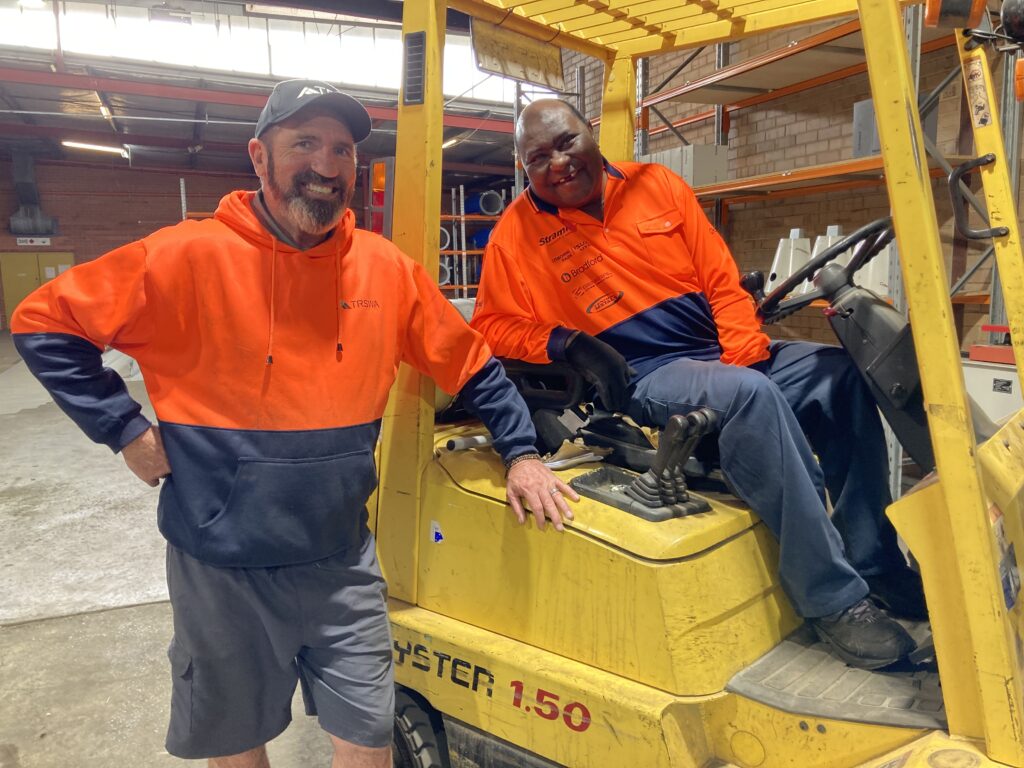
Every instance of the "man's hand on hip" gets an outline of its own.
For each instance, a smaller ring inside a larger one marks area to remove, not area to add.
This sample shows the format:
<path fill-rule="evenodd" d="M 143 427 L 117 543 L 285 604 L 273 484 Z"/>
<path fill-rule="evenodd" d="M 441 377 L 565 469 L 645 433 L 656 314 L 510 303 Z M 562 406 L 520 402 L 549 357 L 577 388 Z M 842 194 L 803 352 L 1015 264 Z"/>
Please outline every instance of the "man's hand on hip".
<path fill-rule="evenodd" d="M 546 523 L 545 518 L 550 519 L 557 531 L 564 531 L 563 520 L 573 520 L 573 515 L 565 499 L 579 502 L 579 497 L 573 489 L 559 479 L 540 461 L 535 458 L 515 463 L 509 470 L 507 477 L 507 496 L 519 523 L 524 524 L 526 520 L 525 504 L 532 512 L 539 529 L 543 529 Z"/>
<path fill-rule="evenodd" d="M 625 411 L 629 402 L 628 389 L 631 375 L 635 373 L 621 354 L 611 346 L 591 335 L 578 331 L 567 344 L 565 350 L 566 361 L 583 376 L 585 380 L 596 388 L 598 396 L 606 408 L 613 411 Z"/>
<path fill-rule="evenodd" d="M 123 448 L 121 452 L 127 466 L 133 473 L 150 486 L 155 487 L 159 485 L 159 480 L 171 473 L 167 456 L 164 450 L 158 426 L 152 426 Z"/>

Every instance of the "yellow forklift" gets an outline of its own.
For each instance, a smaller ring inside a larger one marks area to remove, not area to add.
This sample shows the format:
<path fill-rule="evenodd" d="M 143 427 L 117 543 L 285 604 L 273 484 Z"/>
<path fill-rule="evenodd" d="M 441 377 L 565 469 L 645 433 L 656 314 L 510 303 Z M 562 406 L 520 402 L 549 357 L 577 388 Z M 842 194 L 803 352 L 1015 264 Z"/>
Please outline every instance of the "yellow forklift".
<path fill-rule="evenodd" d="M 637 473 L 602 462 L 572 466 L 561 474 L 584 494 L 564 534 L 517 524 L 506 503 L 502 463 L 490 448 L 448 449 L 484 432 L 476 423 L 437 423 L 433 382 L 403 369 L 386 414 L 380 454 L 380 486 L 369 510 L 389 588 L 397 690 L 395 763 L 404 766 L 794 767 L 955 768 L 1002 765 L 1024 768 L 1024 650 L 1016 546 L 1023 552 L 1024 411 L 995 426 L 972 411 L 965 389 L 940 239 L 899 0 L 453 0 L 450 7 L 523 35 L 597 57 L 606 64 L 600 146 L 610 160 L 633 159 L 637 58 L 857 14 L 860 18 L 893 218 L 868 224 L 849 238 L 862 264 L 895 237 L 913 329 L 898 312 L 849 280 L 853 270 L 829 262 L 839 251 L 831 248 L 795 279 L 816 278 L 817 295 L 831 302 L 833 326 L 870 383 L 881 408 L 910 454 L 932 472 L 887 510 L 920 565 L 931 622 L 912 628 L 921 645 L 914 665 L 872 672 L 846 667 L 800 625 L 776 578 L 776 542 L 756 516 L 724 488 L 690 493 L 691 508 L 670 505 L 644 511 L 623 503 L 609 472 Z M 440 0 L 405 0 L 404 9 L 405 76 L 399 110 L 393 241 L 436 275 L 441 191 L 442 74 L 446 3 Z M 929 16 L 954 25 L 972 116 L 977 158 L 968 169 L 980 173 L 1018 371 L 1024 358 L 1024 260 L 986 50 L 997 37 L 968 31 L 986 5 L 978 0 L 940 0 L 928 7 Z M 660 470 L 686 459 L 693 441 L 682 433 L 631 453 Z M 766 320 L 781 319 L 807 297 L 787 298 L 784 284 L 759 304 Z M 579 393 L 566 386 L 564 406 L 577 407 Z"/>

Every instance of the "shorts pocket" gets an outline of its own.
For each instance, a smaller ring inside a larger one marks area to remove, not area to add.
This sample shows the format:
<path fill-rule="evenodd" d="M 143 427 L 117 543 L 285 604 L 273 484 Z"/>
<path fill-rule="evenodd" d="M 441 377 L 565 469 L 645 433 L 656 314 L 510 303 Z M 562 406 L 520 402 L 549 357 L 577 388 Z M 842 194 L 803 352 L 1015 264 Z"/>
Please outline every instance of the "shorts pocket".
<path fill-rule="evenodd" d="M 230 495 L 222 511 L 202 527 L 199 559 L 214 565 L 266 567 L 314 561 L 330 555 L 347 545 L 361 542 L 360 525 L 365 504 L 376 483 L 376 472 L 372 454 L 366 450 L 312 459 L 285 459 L 241 458 Z"/>
<path fill-rule="evenodd" d="M 193 693 L 192 689 L 193 677 L 193 668 L 192 657 L 178 644 L 176 640 L 172 638 L 167 653 L 171 665 L 172 687 L 171 716 L 169 734 L 182 738 L 191 733 L 192 725 Z"/>

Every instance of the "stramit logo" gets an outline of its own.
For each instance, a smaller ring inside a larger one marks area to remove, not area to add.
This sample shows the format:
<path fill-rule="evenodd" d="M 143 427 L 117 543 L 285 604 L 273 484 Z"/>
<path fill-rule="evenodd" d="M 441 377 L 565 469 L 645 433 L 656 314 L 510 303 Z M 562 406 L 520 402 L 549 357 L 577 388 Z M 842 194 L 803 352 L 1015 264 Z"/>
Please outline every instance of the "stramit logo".
<path fill-rule="evenodd" d="M 624 295 L 624 291 L 620 291 L 616 294 L 606 293 L 594 300 L 586 309 L 587 314 L 602 311 L 606 309 L 620 301 Z"/>
<path fill-rule="evenodd" d="M 569 283 L 576 277 L 582 274 L 597 264 L 603 261 L 603 255 L 599 255 L 594 258 L 586 260 L 584 263 L 561 274 L 561 279 L 563 283 Z"/>
<path fill-rule="evenodd" d="M 380 305 L 379 301 L 375 299 L 369 299 L 361 298 L 359 299 L 340 300 L 339 304 L 340 308 L 345 310 L 354 309 L 379 309 Z"/>
<path fill-rule="evenodd" d="M 569 227 L 563 227 L 545 236 L 540 237 L 538 241 L 540 245 L 546 245 L 569 233 Z"/>

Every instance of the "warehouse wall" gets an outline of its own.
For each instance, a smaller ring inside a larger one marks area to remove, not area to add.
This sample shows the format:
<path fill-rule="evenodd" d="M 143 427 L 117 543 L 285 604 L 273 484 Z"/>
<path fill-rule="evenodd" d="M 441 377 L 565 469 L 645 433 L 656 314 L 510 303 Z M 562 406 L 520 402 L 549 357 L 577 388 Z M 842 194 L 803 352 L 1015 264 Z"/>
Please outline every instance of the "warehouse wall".
<path fill-rule="evenodd" d="M 59 236 L 53 239 L 53 250 L 71 250 L 79 263 L 90 260 L 115 247 L 143 236 L 159 228 L 177 223 L 182 217 L 179 178 L 185 178 L 188 211 L 212 211 L 221 197 L 234 188 L 255 188 L 257 181 L 252 175 L 227 176 L 133 170 L 92 164 L 68 164 L 36 160 L 35 173 L 44 213 L 59 218 Z M 6 218 L 18 208 L 14 195 L 10 161 L 0 160 L 0 216 Z M 0 250 L 16 250 L 15 238 L 7 230 L 6 220 L 0 230 Z"/>
<path fill-rule="evenodd" d="M 183 172 L 157 172 L 105 166 L 97 163 L 66 163 L 39 159 L 34 166 L 43 212 L 58 219 L 59 234 L 51 239 L 51 247 L 19 248 L 8 229 L 8 218 L 17 208 L 10 160 L 0 160 L 0 251 L 71 251 L 77 264 L 88 261 L 118 246 L 139 238 L 159 228 L 175 224 L 182 219 L 179 178 L 185 178 L 188 211 L 213 211 L 220 197 L 235 188 L 256 188 L 255 176 L 206 175 Z M 0 306 L 0 323 L 6 315 L 6 307 Z"/>
<path fill-rule="evenodd" d="M 235 189 L 256 189 L 259 180 L 252 174 L 209 174 L 172 171 L 136 170 L 93 163 L 65 163 L 40 159 L 36 161 L 35 174 L 44 213 L 58 219 L 59 234 L 51 239 L 51 247 L 18 248 L 15 236 L 8 232 L 8 218 L 17 209 L 10 160 L 0 159 L 0 252 L 23 250 L 73 252 L 76 264 L 89 261 L 118 246 L 180 221 L 182 213 L 179 179 L 185 178 L 187 210 L 191 212 L 213 212 L 222 196 Z M 361 189 L 357 188 L 353 203 L 360 222 Z M 0 290 L 0 328 L 7 315 Z"/>

